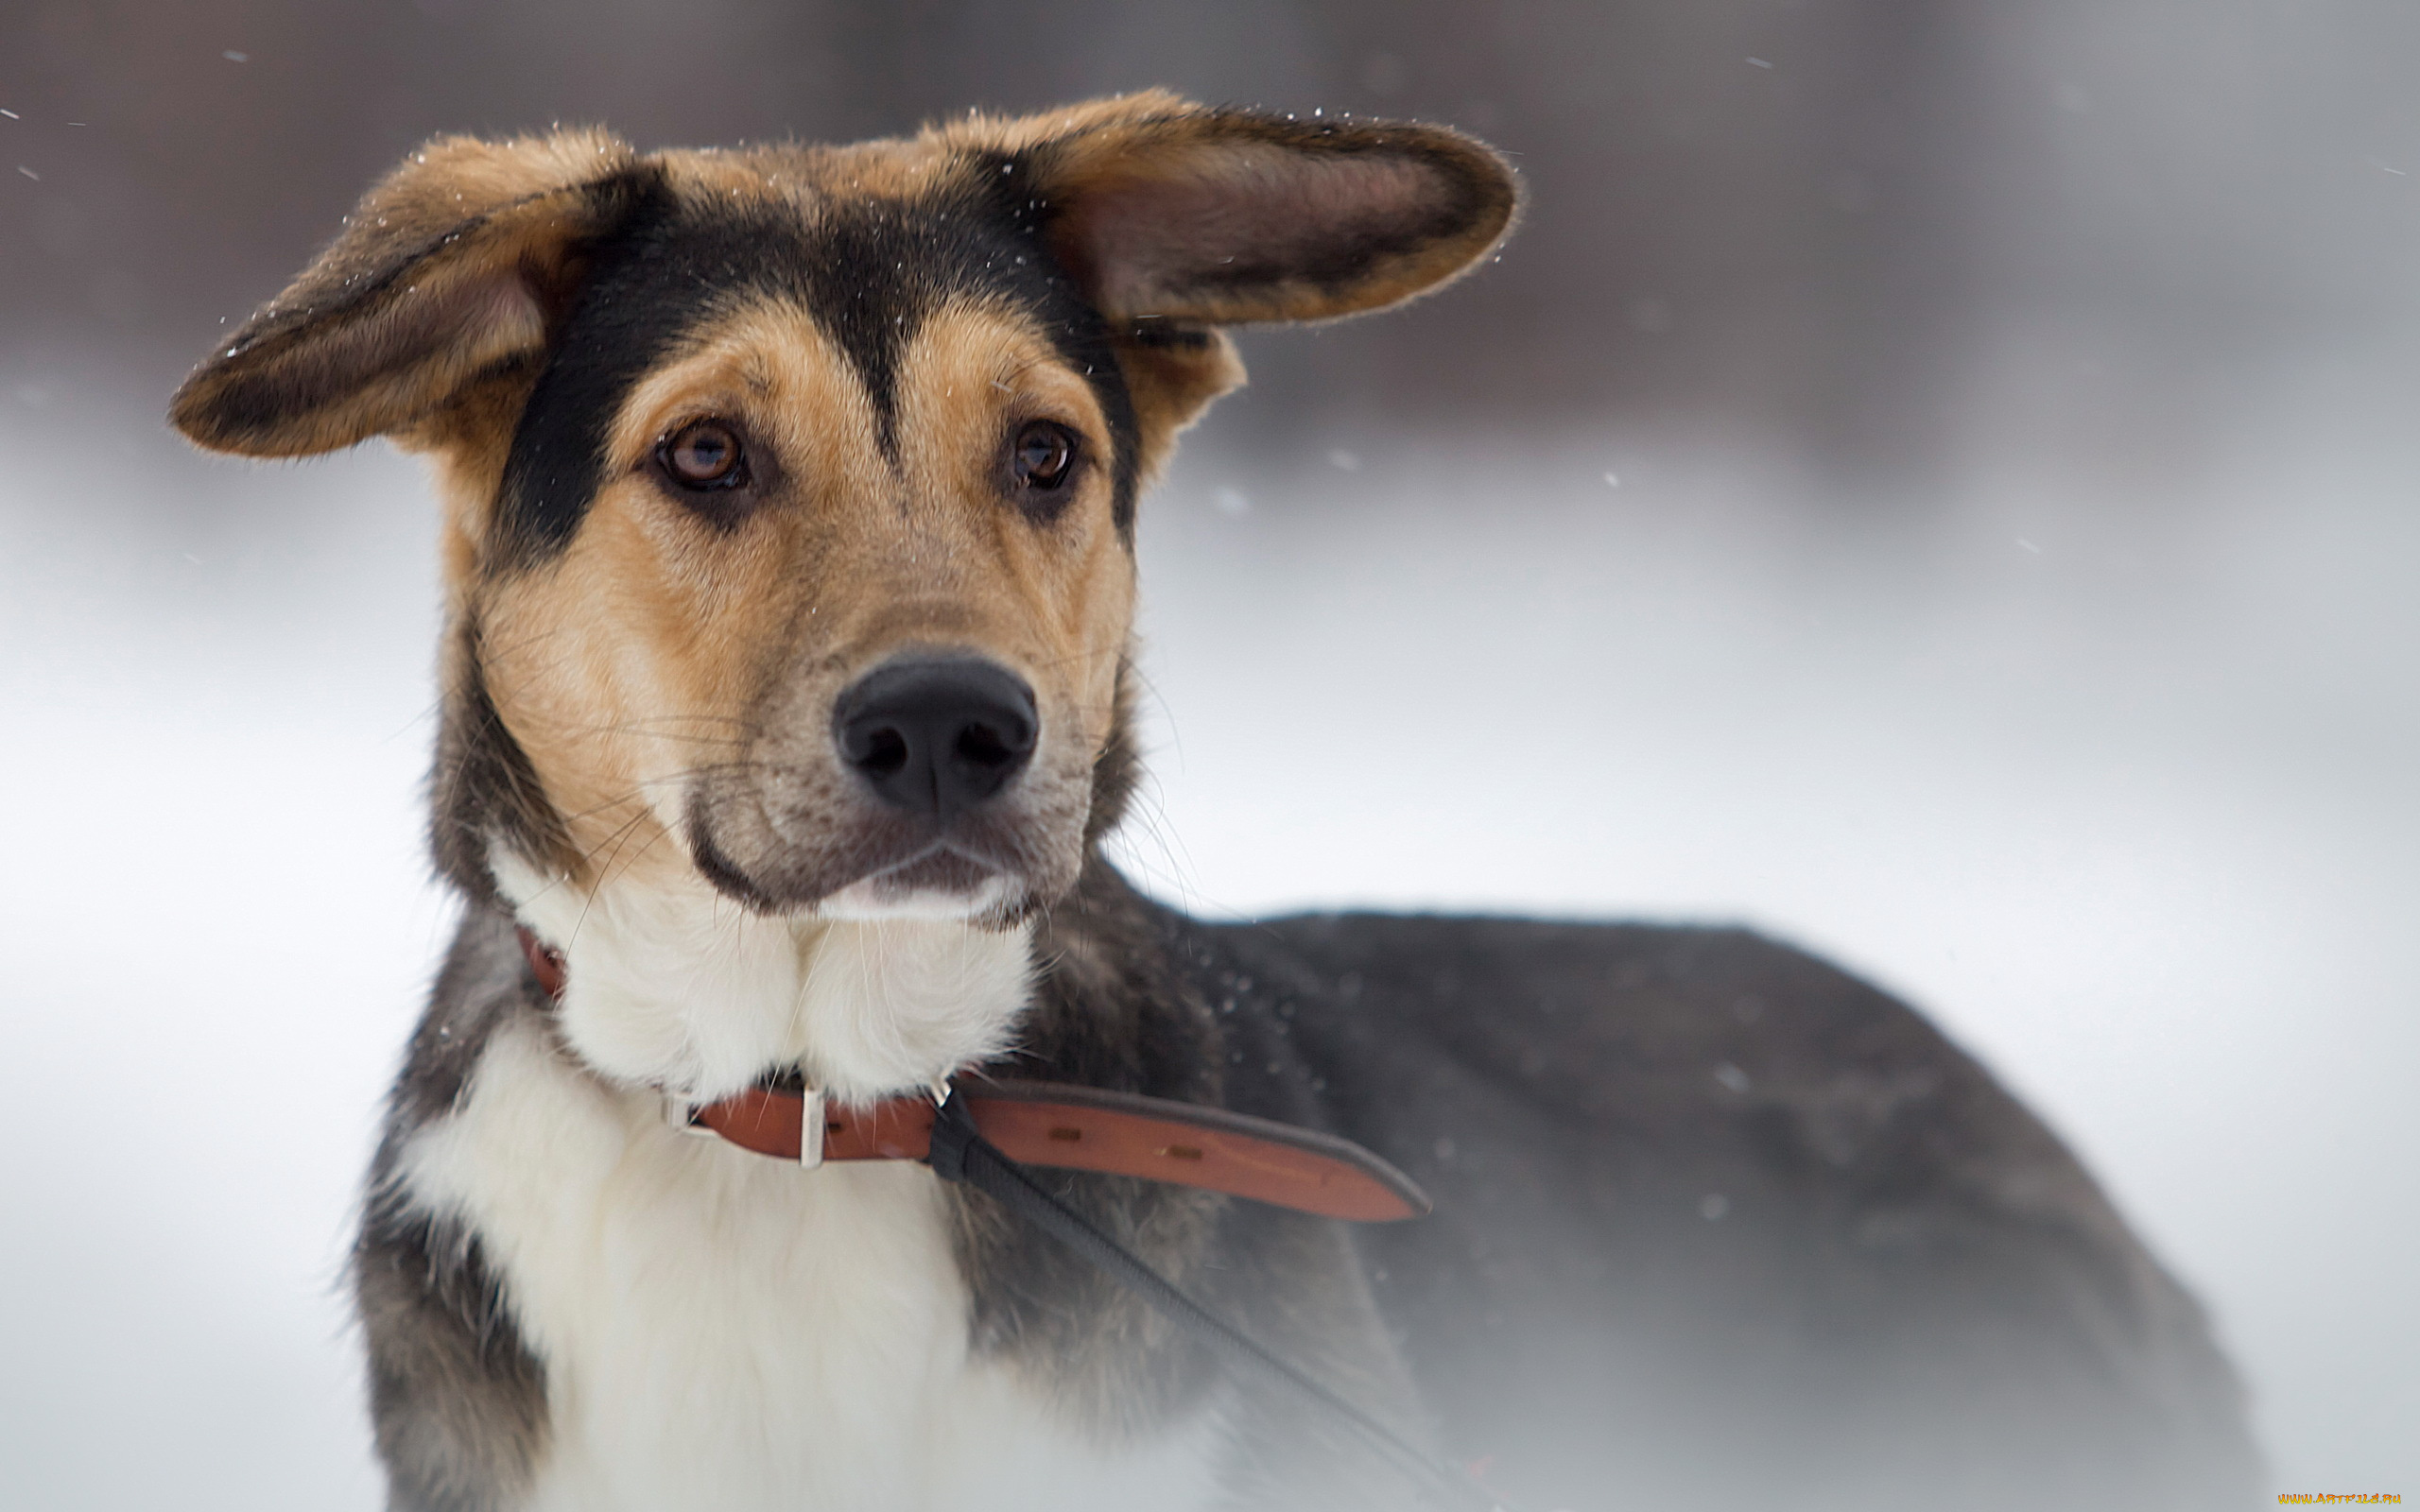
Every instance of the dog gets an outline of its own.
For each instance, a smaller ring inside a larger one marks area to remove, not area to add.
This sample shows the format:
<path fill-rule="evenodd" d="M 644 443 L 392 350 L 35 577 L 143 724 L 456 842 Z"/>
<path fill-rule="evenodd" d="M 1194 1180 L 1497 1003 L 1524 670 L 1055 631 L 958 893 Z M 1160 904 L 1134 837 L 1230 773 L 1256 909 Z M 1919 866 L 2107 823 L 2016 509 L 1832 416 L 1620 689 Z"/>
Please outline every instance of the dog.
<path fill-rule="evenodd" d="M 1182 430 L 1243 377 L 1226 329 L 1374 312 L 1440 288 L 1488 257 L 1517 218 L 1519 180 L 1491 147 L 1435 126 L 1203 108 L 1154 91 L 1014 119 L 974 115 L 862 145 L 642 153 L 603 131 L 430 143 L 372 189 L 328 249 L 183 384 L 171 421 L 207 449 L 289 458 L 385 436 L 429 459 L 443 504 L 444 632 L 431 843 L 463 916 L 391 1097 L 352 1263 L 377 1449 L 398 1510 L 1414 1507 L 1426 1494 L 1319 1408 L 1207 1348 L 994 1200 L 912 1160 L 781 1161 L 698 1133 L 698 1110 L 796 1087 L 798 1133 L 985 1074 L 1155 1099 L 1360 1143 L 1434 1195 L 1425 1221 L 1355 1226 L 1172 1180 L 1059 1169 L 1037 1179 L 1104 1235 L 1365 1412 L 1514 1497 L 1558 1506 L 2206 1508 L 2248 1502 L 2258 1477 L 2237 1383 L 2201 1316 L 2052 1134 L 1910 1009 L 1816 959 L 1740 930 L 1351 914 L 1209 925 L 1141 896 L 1101 856 L 1138 775 L 1131 723 L 1136 504 Z"/>

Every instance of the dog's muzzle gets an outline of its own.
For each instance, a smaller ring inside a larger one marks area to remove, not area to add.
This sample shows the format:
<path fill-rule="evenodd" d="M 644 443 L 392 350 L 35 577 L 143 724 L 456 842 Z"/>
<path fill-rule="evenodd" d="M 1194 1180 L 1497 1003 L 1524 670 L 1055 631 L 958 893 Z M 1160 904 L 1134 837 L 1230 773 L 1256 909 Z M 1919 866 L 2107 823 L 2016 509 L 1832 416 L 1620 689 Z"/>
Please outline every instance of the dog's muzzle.
<path fill-rule="evenodd" d="M 1007 920 L 1071 885 L 1080 865 L 1089 789 L 1082 769 L 1069 769 L 1073 747 L 1047 753 L 1039 701 L 1029 682 L 998 662 L 963 649 L 918 649 L 895 653 L 830 695 L 822 718 L 798 717 L 815 695 L 811 684 L 797 688 L 789 714 L 777 706 L 766 722 L 772 734 L 745 760 L 709 772 L 692 794 L 691 847 L 701 873 L 725 893 L 767 912 L 811 904 L 847 919 L 904 911 Z"/>

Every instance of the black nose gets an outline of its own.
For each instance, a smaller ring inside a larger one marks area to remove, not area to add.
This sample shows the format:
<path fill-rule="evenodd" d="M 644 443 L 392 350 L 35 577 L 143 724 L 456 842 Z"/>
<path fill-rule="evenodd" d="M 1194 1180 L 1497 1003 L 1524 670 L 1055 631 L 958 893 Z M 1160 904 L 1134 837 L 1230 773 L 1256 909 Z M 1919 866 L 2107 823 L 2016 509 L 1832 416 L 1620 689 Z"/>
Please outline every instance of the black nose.
<path fill-rule="evenodd" d="M 834 733 L 843 761 L 865 778 L 885 802 L 943 822 L 994 798 L 1028 764 L 1038 738 L 1038 716 L 1031 690 L 1021 679 L 990 662 L 970 658 L 913 658 L 887 662 L 847 688 L 835 704 Z"/>

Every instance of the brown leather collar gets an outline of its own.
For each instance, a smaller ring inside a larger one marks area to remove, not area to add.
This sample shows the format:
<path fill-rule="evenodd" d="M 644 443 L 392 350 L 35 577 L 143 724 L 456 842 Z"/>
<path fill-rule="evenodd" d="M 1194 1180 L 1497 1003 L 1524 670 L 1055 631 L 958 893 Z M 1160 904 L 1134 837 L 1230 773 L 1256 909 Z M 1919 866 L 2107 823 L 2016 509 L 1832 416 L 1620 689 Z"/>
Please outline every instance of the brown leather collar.
<path fill-rule="evenodd" d="M 1206 1106 L 1065 1084 L 999 1080 L 971 1074 L 937 1093 L 963 1099 L 980 1135 L 1018 1162 L 1125 1176 L 1216 1191 L 1323 1216 L 1365 1222 L 1395 1221 L 1424 1215 L 1431 1203 L 1409 1177 L 1369 1150 L 1334 1136 Z M 852 1108 L 794 1082 L 762 1085 L 700 1108 L 668 1101 L 667 1116 L 687 1131 L 713 1135 L 758 1154 L 815 1165 L 833 1160 L 927 1160 L 935 1110 L 934 1095 L 903 1096 Z M 563 957 L 523 927 L 519 940 L 542 990 L 560 1000 L 567 978 Z"/>

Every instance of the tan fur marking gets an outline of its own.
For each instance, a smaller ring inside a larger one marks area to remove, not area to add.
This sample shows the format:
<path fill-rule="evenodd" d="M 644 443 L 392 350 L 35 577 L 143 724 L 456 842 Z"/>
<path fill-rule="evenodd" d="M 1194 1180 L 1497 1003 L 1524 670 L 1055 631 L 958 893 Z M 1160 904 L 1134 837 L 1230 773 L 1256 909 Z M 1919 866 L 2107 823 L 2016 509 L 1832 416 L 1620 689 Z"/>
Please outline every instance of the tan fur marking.
<path fill-rule="evenodd" d="M 1105 739 L 1116 662 L 1132 613 L 1132 566 L 1110 519 L 1110 488 L 1115 465 L 1107 421 L 1088 382 L 1058 360 L 1041 333 L 999 312 L 961 303 L 929 318 L 904 355 L 898 398 L 900 454 L 908 476 L 936 479 L 939 501 L 954 506 L 991 572 L 975 607 L 986 638 L 1002 648 L 1034 683 L 1046 703 L 1079 714 L 1086 765 Z M 1001 456 L 1017 427 L 1029 421 L 1056 421 L 1081 436 L 1089 459 L 1073 496 L 1047 524 L 1035 524 L 998 495 Z"/>
<path fill-rule="evenodd" d="M 1244 385 L 1247 375 L 1231 339 L 1222 331 L 1201 331 L 1199 345 L 1187 347 L 1153 346 L 1130 337 L 1116 341 L 1115 352 L 1130 392 L 1138 432 L 1138 491 L 1153 484 L 1174 454 L 1176 439 L 1219 397 Z"/>

